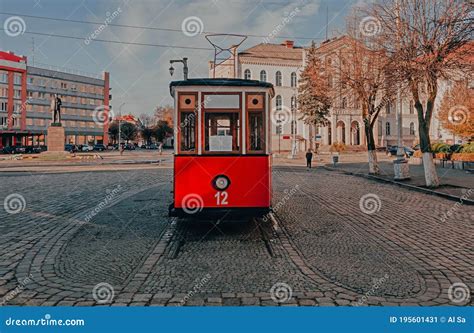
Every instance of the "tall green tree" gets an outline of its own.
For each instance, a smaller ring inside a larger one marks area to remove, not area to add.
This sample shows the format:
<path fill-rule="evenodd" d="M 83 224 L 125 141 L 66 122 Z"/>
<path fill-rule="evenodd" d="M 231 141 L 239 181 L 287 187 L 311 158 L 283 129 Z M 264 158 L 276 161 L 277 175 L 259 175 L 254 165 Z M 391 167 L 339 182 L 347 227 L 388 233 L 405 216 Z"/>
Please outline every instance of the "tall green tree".
<path fill-rule="evenodd" d="M 146 144 L 150 144 L 151 140 L 151 139 L 153 136 L 153 128 L 149 127 L 146 127 L 144 126 L 140 128 L 140 132 L 143 139 L 145 140 Z"/>
<path fill-rule="evenodd" d="M 132 141 L 136 138 L 138 133 L 138 129 L 136 125 L 133 124 L 128 122 L 125 122 L 121 124 L 121 138 L 127 142 Z"/>
<path fill-rule="evenodd" d="M 316 47 L 314 41 L 313 41 L 306 55 L 307 58 L 305 67 L 301 74 L 298 89 L 298 103 L 299 109 L 304 115 L 300 118 L 307 124 L 309 124 L 310 148 L 313 148 L 313 127 L 318 126 L 327 126 L 329 123 L 328 117 L 330 112 L 331 102 L 328 83 L 328 79 L 317 53 Z"/>
<path fill-rule="evenodd" d="M 116 143 L 118 138 L 119 131 L 119 127 L 118 122 L 115 121 L 110 124 L 108 132 L 109 136 L 113 143 Z"/>
<path fill-rule="evenodd" d="M 169 126 L 168 121 L 164 120 L 159 120 L 156 126 L 152 129 L 153 133 L 153 137 L 158 141 L 156 142 L 163 142 L 164 138 L 168 135 L 167 134 L 173 133 L 173 129 Z"/>

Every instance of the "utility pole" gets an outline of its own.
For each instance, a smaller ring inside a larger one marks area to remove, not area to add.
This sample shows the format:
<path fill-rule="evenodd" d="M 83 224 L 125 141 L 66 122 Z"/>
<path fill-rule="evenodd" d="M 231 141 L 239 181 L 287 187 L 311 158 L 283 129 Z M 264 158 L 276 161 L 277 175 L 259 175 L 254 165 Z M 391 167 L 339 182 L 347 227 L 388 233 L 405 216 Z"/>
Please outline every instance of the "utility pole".
<path fill-rule="evenodd" d="M 402 102 L 401 91 L 400 87 L 397 87 L 397 99 L 396 103 L 397 121 L 397 157 L 394 163 L 394 180 L 402 180 L 409 179 L 410 177 L 408 161 L 405 158 L 405 150 L 403 144 L 403 135 L 402 112 Z M 399 0 L 396 0 L 395 4 L 397 13 L 397 44 L 398 42 L 397 48 L 399 49 L 401 47 L 400 42 L 400 5 Z"/>
<path fill-rule="evenodd" d="M 120 155 L 124 154 L 121 146 L 121 119 L 122 115 L 121 110 L 122 108 L 126 103 L 127 102 L 123 102 L 119 107 L 119 118 L 118 122 L 119 128 L 119 135 L 118 141 L 119 139 L 118 148 L 120 152 Z"/>
<path fill-rule="evenodd" d="M 32 38 L 32 63 L 34 67 L 35 65 L 35 40 L 33 36 Z"/>

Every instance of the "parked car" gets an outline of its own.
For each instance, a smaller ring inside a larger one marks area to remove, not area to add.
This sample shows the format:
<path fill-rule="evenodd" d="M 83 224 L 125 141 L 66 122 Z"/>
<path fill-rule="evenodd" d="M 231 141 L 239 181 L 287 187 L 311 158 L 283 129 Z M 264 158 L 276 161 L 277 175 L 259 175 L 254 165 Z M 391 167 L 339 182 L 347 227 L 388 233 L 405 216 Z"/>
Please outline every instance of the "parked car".
<path fill-rule="evenodd" d="M 392 156 L 397 156 L 398 146 L 389 146 L 386 153 Z M 409 147 L 405 146 L 402 148 L 404 149 L 404 153 L 407 158 L 412 157 L 415 151 L 415 150 Z"/>
<path fill-rule="evenodd" d="M 73 153 L 77 152 L 78 150 L 77 146 L 73 144 L 66 144 L 65 147 L 65 151 L 67 151 Z"/>
<path fill-rule="evenodd" d="M 105 151 L 107 149 L 105 145 L 103 144 L 95 144 L 93 148 L 94 151 Z"/>
<path fill-rule="evenodd" d="M 40 153 L 42 152 L 42 148 L 39 146 L 26 146 L 25 153 L 30 154 L 36 153 Z"/>
<path fill-rule="evenodd" d="M 148 149 L 154 149 L 152 150 L 158 149 L 158 146 L 155 144 L 150 144 L 148 147 Z"/>
<path fill-rule="evenodd" d="M 4 148 L 3 146 L 2 153 L 5 154 L 14 154 L 15 152 L 15 147 L 13 146 L 5 146 Z"/>
<path fill-rule="evenodd" d="M 95 150 L 94 149 L 94 147 L 90 145 L 86 144 L 87 145 L 82 145 L 81 150 L 81 151 L 86 152 Z"/>
<path fill-rule="evenodd" d="M 124 147 L 125 150 L 135 150 L 135 146 L 136 145 L 132 144 L 128 143 L 130 144 L 126 144 Z"/>

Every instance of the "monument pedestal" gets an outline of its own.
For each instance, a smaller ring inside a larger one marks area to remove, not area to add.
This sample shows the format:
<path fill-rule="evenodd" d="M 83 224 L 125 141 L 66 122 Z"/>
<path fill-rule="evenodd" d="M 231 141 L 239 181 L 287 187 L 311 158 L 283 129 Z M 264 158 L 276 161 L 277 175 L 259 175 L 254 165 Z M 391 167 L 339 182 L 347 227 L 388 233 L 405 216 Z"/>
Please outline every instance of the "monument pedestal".
<path fill-rule="evenodd" d="M 48 127 L 47 132 L 47 151 L 50 152 L 64 152 L 65 142 L 65 131 L 63 127 L 59 124 L 52 124 L 52 125 Z"/>
<path fill-rule="evenodd" d="M 48 127 L 47 132 L 47 151 L 40 155 L 46 159 L 64 159 L 70 154 L 65 150 L 65 131 L 61 124 L 57 124 L 53 123 Z"/>
<path fill-rule="evenodd" d="M 397 180 L 405 180 L 410 178 L 409 165 L 407 160 L 403 159 L 399 160 L 395 160 L 393 163 L 394 167 L 394 179 Z"/>

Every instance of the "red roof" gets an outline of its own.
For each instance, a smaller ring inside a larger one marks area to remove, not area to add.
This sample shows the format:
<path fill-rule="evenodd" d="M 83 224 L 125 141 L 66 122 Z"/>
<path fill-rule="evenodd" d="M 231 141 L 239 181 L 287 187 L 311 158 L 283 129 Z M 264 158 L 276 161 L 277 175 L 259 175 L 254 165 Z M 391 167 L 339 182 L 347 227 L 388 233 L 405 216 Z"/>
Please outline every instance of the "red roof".
<path fill-rule="evenodd" d="M 3 60 L 11 61 L 16 62 L 24 62 L 26 61 L 26 57 L 21 57 L 9 52 L 0 51 L 0 59 Z"/>

